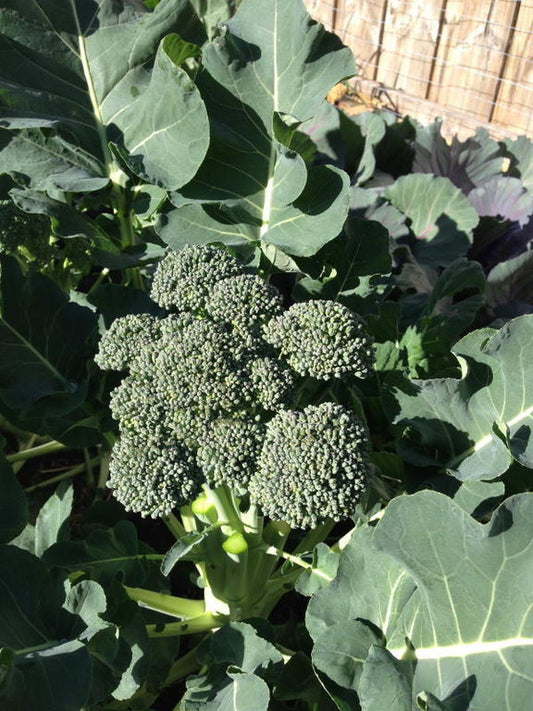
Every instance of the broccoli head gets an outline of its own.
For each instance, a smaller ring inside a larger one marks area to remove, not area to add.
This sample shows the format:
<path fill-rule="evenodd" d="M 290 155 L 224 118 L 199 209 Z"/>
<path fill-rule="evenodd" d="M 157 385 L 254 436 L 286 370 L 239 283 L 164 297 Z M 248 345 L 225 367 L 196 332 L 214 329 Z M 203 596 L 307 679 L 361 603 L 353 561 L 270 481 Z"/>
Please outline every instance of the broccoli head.
<path fill-rule="evenodd" d="M 264 327 L 264 337 L 272 346 L 277 347 L 293 369 L 301 375 L 307 375 L 320 380 L 327 380 L 332 377 L 340 378 L 351 375 L 361 378 L 367 377 L 371 372 L 374 360 L 372 341 L 366 332 L 363 320 L 343 305 L 333 301 L 318 300 L 293 304 L 287 311 L 269 321 Z"/>
<path fill-rule="evenodd" d="M 10 200 L 1 200 L 0 205 L 0 253 L 13 254 L 20 252 L 30 261 L 37 260 L 44 263 L 50 258 L 53 252 L 49 242 L 50 234 L 50 220 L 46 216 L 35 214 L 29 214 L 21 210 Z"/>
<path fill-rule="evenodd" d="M 214 285 L 222 279 L 239 275 L 243 273 L 243 266 L 226 251 L 208 246 L 187 246 L 183 250 L 169 253 L 160 262 L 154 274 L 151 291 L 151 298 L 162 307 L 170 310 L 196 312 L 202 311 Z"/>
<path fill-rule="evenodd" d="M 159 318 L 145 314 L 119 317 L 102 338 L 96 361 L 102 368 L 129 372 L 111 395 L 111 412 L 118 423 L 119 439 L 113 450 L 109 483 L 118 499 L 130 510 L 156 517 L 191 501 L 205 485 L 215 488 L 224 484 L 240 494 L 247 491 L 267 516 L 304 528 L 330 517 L 337 521 L 350 515 L 366 482 L 367 444 L 365 429 L 352 412 L 330 402 L 296 411 L 296 393 L 303 392 L 298 375 L 322 378 L 352 374 L 364 377 L 372 365 L 372 349 L 361 320 L 347 309 L 330 301 L 296 305 L 284 313 L 279 292 L 259 277 L 245 274 L 242 265 L 224 251 L 213 247 L 190 247 L 164 258 L 155 273 L 152 293 L 160 305 L 174 312 Z"/>
<path fill-rule="evenodd" d="M 267 425 L 256 471 L 248 483 L 251 500 L 258 504 L 264 513 L 271 518 L 285 521 L 293 527 L 304 528 L 313 527 L 329 518 L 338 521 L 350 517 L 366 486 L 368 471 L 368 438 L 364 427 L 351 410 L 330 402 L 325 402 L 317 406 L 308 406 L 302 411 L 279 411 Z"/>
<path fill-rule="evenodd" d="M 239 331 L 243 334 L 249 334 L 260 338 L 262 325 L 274 316 L 282 313 L 282 299 L 278 290 L 258 276 L 243 274 L 238 276 L 223 279 L 214 285 L 206 302 L 206 311 L 214 320 L 232 324 Z"/>

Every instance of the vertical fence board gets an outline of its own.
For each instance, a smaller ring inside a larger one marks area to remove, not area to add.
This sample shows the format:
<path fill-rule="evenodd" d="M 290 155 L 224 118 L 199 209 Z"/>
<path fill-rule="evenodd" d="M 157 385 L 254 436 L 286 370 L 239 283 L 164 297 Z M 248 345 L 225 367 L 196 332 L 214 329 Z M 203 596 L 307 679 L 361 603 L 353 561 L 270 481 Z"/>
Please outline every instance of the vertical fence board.
<path fill-rule="evenodd" d="M 362 79 L 374 80 L 377 76 L 384 28 L 384 19 L 388 0 L 339 0 L 335 31 L 354 53 L 358 68 L 358 76 Z"/>
<path fill-rule="evenodd" d="M 304 0 L 304 3 L 309 14 L 316 20 L 324 25 L 326 29 L 331 31 L 333 29 L 335 20 L 335 9 L 334 0 Z"/>
<path fill-rule="evenodd" d="M 427 121 L 438 115 L 443 116 L 445 133 L 457 132 L 464 137 L 474 132 L 477 126 L 485 126 L 498 138 L 506 134 L 533 133 L 533 0 L 304 0 L 310 14 L 336 32 L 353 51 L 360 69 L 355 82 L 356 89 L 363 99 L 377 88 L 387 99 L 387 105 L 401 114 L 409 114 L 422 121 Z"/>
<path fill-rule="evenodd" d="M 508 126 L 518 133 L 533 133 L 533 7 L 522 4 L 517 18 L 516 27 L 509 49 L 509 53 L 500 84 L 492 119 L 495 125 Z"/>
<path fill-rule="evenodd" d="M 489 120 L 503 62 L 504 54 L 509 38 L 515 5 L 515 0 L 498 0 L 494 3 L 482 2 L 478 0 L 451 0 L 447 5 L 442 37 L 432 84 L 428 98 L 444 105 L 470 113 L 481 121 Z"/>
<path fill-rule="evenodd" d="M 442 1 L 438 0 L 431 2 L 427 0 L 392 0 L 388 3 L 383 36 L 383 42 L 377 78 L 383 85 L 420 97 L 425 97 L 432 70 L 435 45 L 438 40 Z"/>

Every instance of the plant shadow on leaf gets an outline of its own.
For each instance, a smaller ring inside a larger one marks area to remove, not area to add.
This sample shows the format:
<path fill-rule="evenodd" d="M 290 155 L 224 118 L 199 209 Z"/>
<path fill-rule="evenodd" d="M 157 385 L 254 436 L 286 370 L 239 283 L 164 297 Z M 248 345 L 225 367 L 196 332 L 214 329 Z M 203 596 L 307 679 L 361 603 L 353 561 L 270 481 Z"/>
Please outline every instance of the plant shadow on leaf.
<path fill-rule="evenodd" d="M 514 520 L 513 513 L 507 506 L 505 501 L 495 512 L 491 522 L 490 528 L 488 531 L 488 537 L 495 537 L 502 534 L 513 526 Z"/>
<path fill-rule="evenodd" d="M 398 452 L 409 462 L 418 466 L 432 466 L 440 467 L 447 466 L 453 458 L 470 450 L 474 443 L 466 433 L 456 428 L 453 424 L 433 418 L 424 418 L 415 416 L 408 419 L 399 420 L 398 424 L 407 424 L 403 438 L 398 445 Z"/>
<path fill-rule="evenodd" d="M 471 702 L 474 698 L 477 687 L 477 681 L 476 677 L 473 673 L 455 687 L 445 699 L 440 700 L 428 691 L 418 695 L 418 707 L 427 711 L 469 711 Z"/>
<path fill-rule="evenodd" d="M 466 255 L 471 245 L 471 241 L 465 232 L 458 228 L 457 222 L 445 214 L 441 214 L 434 223 L 437 228 L 437 234 L 427 242 L 423 237 L 419 237 L 413 244 L 413 252 L 415 256 L 421 263 L 435 267 L 448 265 L 456 259 Z"/>

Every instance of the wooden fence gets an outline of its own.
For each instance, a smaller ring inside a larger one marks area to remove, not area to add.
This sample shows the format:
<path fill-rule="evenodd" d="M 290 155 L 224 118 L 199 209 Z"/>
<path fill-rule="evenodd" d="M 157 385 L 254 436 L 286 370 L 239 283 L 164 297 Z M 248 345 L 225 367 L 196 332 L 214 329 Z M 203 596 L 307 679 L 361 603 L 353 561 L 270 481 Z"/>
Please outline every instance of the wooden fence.
<path fill-rule="evenodd" d="M 358 94 L 376 97 L 402 115 L 409 114 L 426 123 L 441 115 L 447 134 L 469 135 L 479 126 L 485 126 L 495 138 L 533 133 L 533 0 L 304 0 L 311 15 L 337 33 L 354 52 L 358 65 L 358 75 L 350 82 Z"/>

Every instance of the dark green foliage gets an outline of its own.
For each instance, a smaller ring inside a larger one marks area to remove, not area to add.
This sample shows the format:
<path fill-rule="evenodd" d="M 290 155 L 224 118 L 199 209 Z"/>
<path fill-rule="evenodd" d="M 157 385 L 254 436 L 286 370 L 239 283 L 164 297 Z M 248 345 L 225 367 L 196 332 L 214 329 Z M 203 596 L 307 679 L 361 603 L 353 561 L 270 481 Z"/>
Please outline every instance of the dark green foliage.
<path fill-rule="evenodd" d="M 338 521 L 350 516 L 367 484 L 368 464 L 367 460 L 368 440 L 364 427 L 352 412 L 341 406 L 329 402 L 316 406 L 309 406 L 301 412 L 281 411 L 267 425 L 264 443 L 258 461 L 257 473 L 250 480 L 249 489 L 251 497 L 269 517 L 286 521 L 293 527 L 306 528 L 313 527 L 329 518 Z"/>

